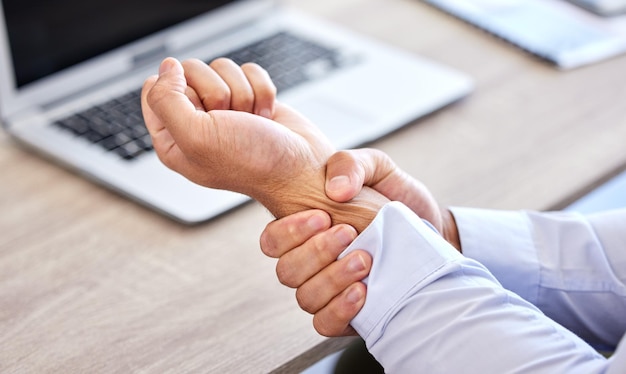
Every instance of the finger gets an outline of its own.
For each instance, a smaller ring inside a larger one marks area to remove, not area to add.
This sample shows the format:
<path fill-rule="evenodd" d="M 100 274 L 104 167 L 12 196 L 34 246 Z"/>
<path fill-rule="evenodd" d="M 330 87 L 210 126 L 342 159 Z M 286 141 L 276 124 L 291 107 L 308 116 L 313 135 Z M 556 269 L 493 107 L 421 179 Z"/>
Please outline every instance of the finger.
<path fill-rule="evenodd" d="M 279 258 L 289 251 L 300 246 L 316 234 L 320 233 L 330 228 L 331 222 L 330 217 L 326 212 L 318 210 L 308 210 L 293 214 L 269 223 L 261 234 L 260 241 L 261 249 L 265 255 L 274 258 Z"/>
<path fill-rule="evenodd" d="M 316 235 L 298 247 L 288 252 L 281 256 L 276 266 L 276 270 L 279 281 L 286 286 L 294 288 L 299 287 L 305 282 L 331 264 L 336 261 L 337 258 L 345 249 L 357 236 L 356 230 L 352 227 L 347 225 L 336 225 L 328 230 Z"/>
<path fill-rule="evenodd" d="M 230 109 L 240 111 L 254 113 L 254 92 L 246 76 L 240 66 L 239 66 L 231 60 L 226 58 L 218 58 L 210 63 L 210 67 L 218 73 L 219 75 L 228 86 L 231 92 L 230 101 Z"/>
<path fill-rule="evenodd" d="M 396 186 L 385 182 L 397 171 L 397 167 L 386 153 L 375 149 L 356 149 L 358 150 L 342 151 L 338 152 L 332 155 L 328 161 L 326 175 L 326 193 L 332 199 L 339 202 L 344 202 L 349 200 L 356 196 L 360 191 L 363 185 L 369 186 L 377 190 L 393 200 L 395 196 L 390 196 L 385 193 L 389 191 L 379 189 L 381 184 L 386 183 L 382 186 L 392 187 Z"/>
<path fill-rule="evenodd" d="M 217 72 L 201 60 L 195 59 L 184 60 L 182 64 L 185 71 L 185 76 L 187 80 L 187 84 L 195 91 L 197 96 L 202 103 L 205 111 L 216 110 L 225 110 L 230 109 L 231 101 L 231 91 L 228 85 Z"/>
<path fill-rule="evenodd" d="M 186 95 L 187 85 L 182 65 L 176 60 L 172 58 L 167 58 L 162 63 L 159 71 L 159 75 L 154 84 L 148 82 L 144 85 L 143 96 L 142 100 L 144 104 L 146 115 L 146 124 L 152 134 L 164 129 L 170 133 L 173 139 L 182 140 L 189 138 L 188 134 L 193 132 L 192 124 L 197 122 L 196 116 L 197 112 L 195 106 Z"/>
<path fill-rule="evenodd" d="M 160 158 L 167 149 L 172 149 L 175 144 L 175 142 L 168 130 L 163 125 L 161 121 L 153 111 L 147 101 L 148 94 L 155 84 L 159 76 L 154 75 L 146 79 L 142 88 L 141 100 L 142 104 L 142 112 L 145 124 L 151 136 L 153 145 Z"/>
<path fill-rule="evenodd" d="M 362 165 L 358 162 L 356 151 L 340 151 L 333 154 L 327 162 L 326 175 L 326 184 L 325 189 L 328 197 L 338 202 L 345 202 L 350 200 L 356 196 L 360 191 L 364 183 L 365 175 Z"/>
<path fill-rule="evenodd" d="M 276 88 L 267 71 L 257 64 L 253 63 L 246 63 L 241 66 L 241 68 L 245 74 L 253 90 L 255 102 L 254 105 L 254 113 L 270 119 L 273 118 L 274 110 L 274 104 L 276 96 Z"/>
<path fill-rule="evenodd" d="M 196 109 L 196 110 L 200 110 L 207 111 L 199 96 L 196 91 L 192 88 L 188 86 L 185 92 L 186 95 L 193 104 Z"/>
<path fill-rule="evenodd" d="M 333 299 L 338 295 L 342 293 L 354 283 L 362 280 L 369 274 L 372 263 L 372 258 L 366 251 L 354 251 L 345 257 L 332 263 L 309 279 L 296 290 L 296 297 L 301 309 L 313 314 L 317 312 L 328 304 Z"/>
<path fill-rule="evenodd" d="M 353 155 L 362 169 L 363 177 L 363 184 L 376 190 L 391 200 L 402 202 L 419 215 L 419 216 L 428 220 L 440 229 L 441 214 L 437 203 L 424 184 L 414 178 L 399 168 L 387 154 L 379 150 L 373 149 L 359 149 L 354 151 Z"/>
<path fill-rule="evenodd" d="M 141 104 L 144 121 L 149 130 L 153 129 L 155 132 L 163 127 L 159 120 L 154 113 L 150 107 L 147 102 L 147 96 L 151 89 L 152 89 L 158 78 L 157 74 L 147 78 L 144 83 L 142 87 L 141 98 Z"/>
<path fill-rule="evenodd" d="M 356 333 L 350 325 L 350 323 L 362 308 L 365 302 L 366 296 L 366 285 L 360 282 L 353 284 L 343 292 L 337 296 L 326 306 L 315 314 L 313 320 L 313 324 L 316 331 L 324 336 L 333 337 L 354 335 Z"/>

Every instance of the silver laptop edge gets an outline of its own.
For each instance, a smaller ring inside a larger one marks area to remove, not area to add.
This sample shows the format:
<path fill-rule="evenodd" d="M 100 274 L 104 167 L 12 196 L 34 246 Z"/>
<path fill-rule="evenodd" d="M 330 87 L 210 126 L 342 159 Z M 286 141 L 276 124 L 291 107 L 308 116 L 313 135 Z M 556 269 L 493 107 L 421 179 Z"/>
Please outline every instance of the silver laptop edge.
<path fill-rule="evenodd" d="M 47 107 L 56 103 L 50 98 L 72 98 L 86 90 L 93 90 L 96 86 L 109 83 L 112 79 L 117 79 L 138 70 L 156 66 L 165 57 L 178 54 L 228 30 L 249 22 L 263 14 L 270 13 L 277 6 L 274 0 L 245 0 L 227 5 L 179 25 L 176 25 L 84 62 L 69 69 L 55 73 L 18 89 L 13 74 L 13 64 L 9 55 L 8 38 L 5 28 L 0 26 L 0 78 L 5 84 L 0 85 L 0 117 L 4 119 L 9 118 L 36 107 Z M 0 6 L 0 16 L 4 21 L 4 9 Z"/>
<path fill-rule="evenodd" d="M 335 39 L 336 43 L 371 52 L 367 64 L 358 64 L 346 71 L 323 79 L 317 83 L 305 84 L 279 95 L 281 100 L 294 106 L 314 121 L 330 137 L 337 148 L 349 148 L 372 141 L 412 121 L 468 94 L 473 88 L 472 80 L 464 74 L 388 46 L 367 39 L 343 29 L 298 12 L 278 10 L 275 1 L 251 1 L 236 3 L 196 19 L 189 29 L 179 26 L 151 36 L 80 65 L 75 74 L 62 73 L 18 90 L 13 85 L 2 84 L 1 99 L 2 119 L 10 134 L 21 142 L 90 178 L 178 221 L 186 223 L 197 223 L 217 216 L 249 200 L 246 196 L 224 191 L 214 190 L 195 185 L 162 165 L 153 152 L 130 163 L 120 160 L 86 142 L 82 143 L 48 124 L 52 120 L 140 87 L 145 77 L 155 73 L 162 58 L 171 54 L 181 59 L 195 57 L 205 59 L 221 55 L 262 36 L 285 28 L 310 39 Z M 5 29 L 1 31 L 0 79 L 14 82 L 7 50 Z M 333 134 L 339 122 L 349 125 L 353 130 L 340 134 Z M 400 98 L 376 94 L 398 88 Z M 230 15 L 235 15 L 238 22 L 229 23 Z M 348 48 L 347 54 L 361 52 Z M 62 95 L 71 98 L 61 100 Z M 385 110 L 374 111 L 378 107 Z"/>

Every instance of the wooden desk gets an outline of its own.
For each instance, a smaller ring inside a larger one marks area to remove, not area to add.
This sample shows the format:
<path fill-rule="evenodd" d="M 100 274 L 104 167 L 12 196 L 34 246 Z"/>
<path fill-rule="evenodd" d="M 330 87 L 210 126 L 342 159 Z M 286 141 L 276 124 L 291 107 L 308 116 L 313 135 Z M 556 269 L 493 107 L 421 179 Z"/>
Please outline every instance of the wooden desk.
<path fill-rule="evenodd" d="M 295 372 L 343 345 L 346 341 L 320 337 L 312 328 L 310 316 L 298 309 L 292 291 L 280 285 L 274 276 L 275 261 L 261 255 L 257 237 L 271 217 L 255 202 L 212 222 L 194 227 L 183 227 L 33 155 L 16 146 L 5 134 L 0 135 L 0 372 L 187 372 L 236 373 Z M 390 154 L 402 167 L 426 183 L 443 204 L 489 207 L 546 209 L 559 206 L 626 164 L 626 56 L 573 71 L 560 72 L 512 47 L 415 0 L 368 0 L 299 2 L 290 0 L 294 5 L 343 24 L 352 29 L 463 70 L 476 78 L 477 89 L 471 96 L 374 144 Z"/>

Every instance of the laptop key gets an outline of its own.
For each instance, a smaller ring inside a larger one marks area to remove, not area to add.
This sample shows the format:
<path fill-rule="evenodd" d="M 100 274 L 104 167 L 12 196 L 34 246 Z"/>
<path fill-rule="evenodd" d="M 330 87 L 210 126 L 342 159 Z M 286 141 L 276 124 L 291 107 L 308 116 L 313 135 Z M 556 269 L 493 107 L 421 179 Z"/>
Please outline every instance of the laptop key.
<path fill-rule="evenodd" d="M 337 62 L 340 56 L 337 51 L 322 46 L 310 41 L 285 32 L 281 32 L 272 36 L 244 47 L 225 56 L 240 64 L 248 62 L 254 62 L 266 69 L 280 92 L 319 77 L 318 75 L 307 75 L 307 67 L 311 64 L 320 64 L 320 60 L 330 68 L 326 70 L 326 74 L 340 67 Z"/>
<path fill-rule="evenodd" d="M 53 123 L 55 125 L 100 146 L 105 150 L 116 154 L 125 160 L 132 160 L 153 150 L 152 142 L 143 120 L 140 98 L 141 89 L 137 89 Z M 279 91 L 283 91 L 298 85 L 330 73 L 341 66 L 341 56 L 334 50 L 285 32 L 281 32 L 237 50 L 225 56 L 240 64 L 248 62 L 255 62 L 267 70 Z"/>

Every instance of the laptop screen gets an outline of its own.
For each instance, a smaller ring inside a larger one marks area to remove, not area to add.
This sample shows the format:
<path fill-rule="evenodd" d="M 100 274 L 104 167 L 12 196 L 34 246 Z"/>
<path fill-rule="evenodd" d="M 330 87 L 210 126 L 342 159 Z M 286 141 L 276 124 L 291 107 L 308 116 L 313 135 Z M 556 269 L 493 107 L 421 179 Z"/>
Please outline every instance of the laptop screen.
<path fill-rule="evenodd" d="M 163 29 L 204 13 L 232 1 L 228 0 L 58 0 L 2 0 L 8 36 L 15 72 L 15 77 L 18 87 L 26 85 L 46 76 Z"/>

